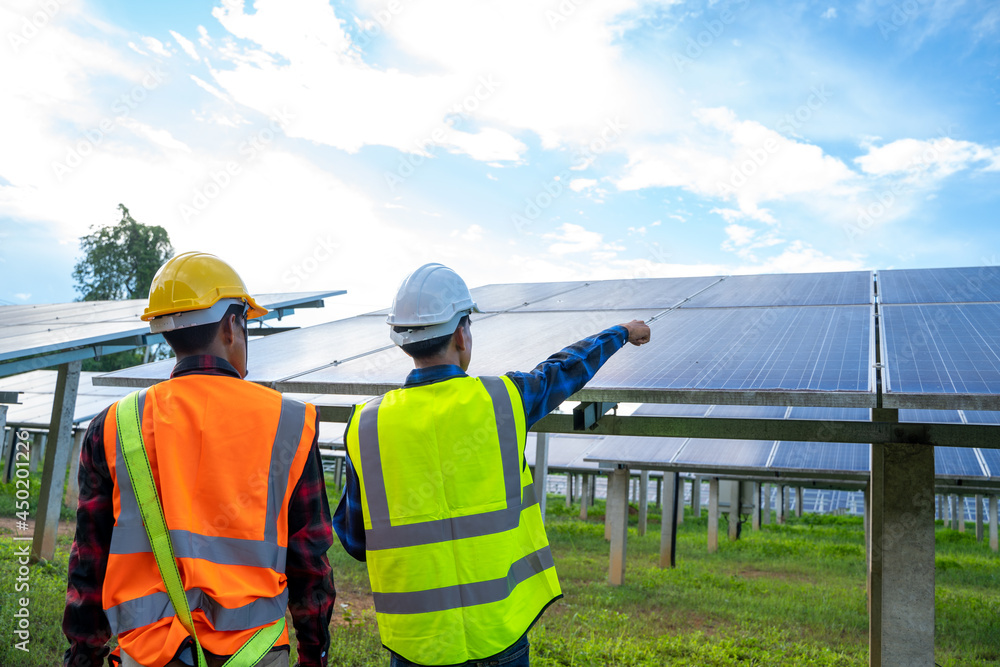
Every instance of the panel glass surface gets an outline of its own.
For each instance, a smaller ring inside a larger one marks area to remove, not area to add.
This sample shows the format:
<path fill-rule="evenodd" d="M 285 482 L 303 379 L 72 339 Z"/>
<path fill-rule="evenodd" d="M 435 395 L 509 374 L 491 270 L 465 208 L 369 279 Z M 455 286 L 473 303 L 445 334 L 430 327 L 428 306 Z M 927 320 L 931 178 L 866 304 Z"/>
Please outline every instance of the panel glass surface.
<path fill-rule="evenodd" d="M 992 449 L 982 448 L 980 451 L 989 473 L 990 478 L 995 479 L 1000 479 L 1000 449 Z"/>
<path fill-rule="evenodd" d="M 979 267 L 932 269 L 887 270 L 878 272 L 878 286 L 880 302 L 885 304 L 916 303 L 928 304 L 934 303 L 989 302 L 1000 301 L 1000 267 L 994 266 Z"/>
<path fill-rule="evenodd" d="M 735 467 L 759 469 L 765 468 L 775 443 L 771 441 L 698 439 L 690 439 L 673 460 L 678 464 L 687 464 L 703 466 Z"/>
<path fill-rule="evenodd" d="M 842 305 L 872 304 L 872 276 L 869 271 L 852 272 L 730 276 L 685 303 L 683 308 L 770 306 Z"/>
<path fill-rule="evenodd" d="M 283 378 L 312 370 L 392 344 L 388 337 L 388 328 L 383 318 L 376 316 L 361 316 L 272 335 L 257 339 L 251 339 L 248 350 L 248 380 L 264 384 L 270 384 Z M 153 383 L 168 378 L 174 363 L 173 359 L 114 372 L 106 375 L 109 380 Z M 400 356 L 405 357 L 400 350 L 392 350 Z"/>
<path fill-rule="evenodd" d="M 791 411 L 788 418 L 793 420 L 842 421 L 870 421 L 870 410 L 866 408 L 813 407 L 792 407 Z"/>
<path fill-rule="evenodd" d="M 870 379 L 871 306 L 841 306 L 764 309 L 683 309 L 672 311 L 652 324 L 652 342 L 627 354 L 615 355 L 598 373 L 587 388 L 603 388 L 739 390 L 796 390 L 868 392 L 872 390 Z"/>
<path fill-rule="evenodd" d="M 473 320 L 472 328 L 473 346 L 472 360 L 468 371 L 470 375 L 500 375 L 512 370 L 528 372 L 551 355 L 584 337 L 595 334 L 611 326 L 635 319 L 650 318 L 655 311 L 597 311 L 592 313 L 577 313 L 519 312 L 480 317 Z M 400 350 L 393 348 L 297 377 L 279 385 L 279 389 L 291 391 L 330 391 L 346 393 L 375 393 L 369 387 L 400 386 L 413 366 L 412 360 Z M 640 353 L 645 349 L 628 345 L 615 355 L 621 357 Z M 386 336 L 384 330 L 378 335 Z"/>
<path fill-rule="evenodd" d="M 983 411 L 963 410 L 967 423 L 974 424 L 1000 424 L 1000 412 L 994 411 Z"/>
<path fill-rule="evenodd" d="M 870 465 L 870 445 L 861 443 L 828 443 L 781 441 L 777 446 L 774 457 L 769 468 L 788 470 L 816 470 L 834 472 L 868 472 Z"/>
<path fill-rule="evenodd" d="M 676 306 L 693 295 L 717 282 L 720 277 L 705 277 L 701 278 L 665 278 L 598 281 L 586 283 L 582 287 L 526 305 L 524 310 L 566 311 L 571 310 L 584 311 L 605 310 L 640 309 L 646 308 L 665 309 Z"/>
<path fill-rule="evenodd" d="M 712 406 L 708 405 L 690 404 L 666 404 L 644 403 L 639 406 L 633 414 L 639 416 L 660 416 L 683 417 L 703 417 Z"/>
<path fill-rule="evenodd" d="M 482 312 L 497 312 L 521 308 L 554 296 L 577 291 L 585 286 L 586 282 L 578 281 L 567 282 L 496 284 L 478 287 L 471 290 L 473 297 Z"/>
<path fill-rule="evenodd" d="M 890 393 L 1000 394 L 1000 304 L 965 304 L 961 305 L 899 305 L 882 307 L 882 330 L 885 336 L 887 389 Z"/>
<path fill-rule="evenodd" d="M 937 446 L 934 451 L 935 459 L 935 477 L 983 477 L 984 473 L 973 448 L 957 447 L 945 447 Z"/>
<path fill-rule="evenodd" d="M 732 405 L 715 405 L 708 414 L 707 417 L 738 419 L 784 419 L 788 408 L 782 406 L 754 406 Z"/>
<path fill-rule="evenodd" d="M 670 463 L 688 439 L 682 438 L 659 437 L 617 436 L 606 436 L 590 453 L 586 458 L 593 460 L 612 462 L 629 462 L 665 465 Z"/>
<path fill-rule="evenodd" d="M 929 410 L 901 409 L 898 411 L 900 423 L 913 423 L 963 423 L 961 415 L 958 410 Z"/>

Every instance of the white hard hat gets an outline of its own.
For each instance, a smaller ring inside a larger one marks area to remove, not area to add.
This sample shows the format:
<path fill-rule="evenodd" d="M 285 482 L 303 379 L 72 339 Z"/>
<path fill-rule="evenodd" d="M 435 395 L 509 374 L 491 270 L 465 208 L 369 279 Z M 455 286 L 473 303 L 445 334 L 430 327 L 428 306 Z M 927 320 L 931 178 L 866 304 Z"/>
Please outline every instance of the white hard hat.
<path fill-rule="evenodd" d="M 399 346 L 452 334 L 463 317 L 472 312 L 480 312 L 465 282 L 452 269 L 436 263 L 429 263 L 422 266 L 406 277 L 398 290 L 386 321 L 392 327 L 410 327 L 419 328 L 398 332 L 390 327 L 390 339 Z"/>

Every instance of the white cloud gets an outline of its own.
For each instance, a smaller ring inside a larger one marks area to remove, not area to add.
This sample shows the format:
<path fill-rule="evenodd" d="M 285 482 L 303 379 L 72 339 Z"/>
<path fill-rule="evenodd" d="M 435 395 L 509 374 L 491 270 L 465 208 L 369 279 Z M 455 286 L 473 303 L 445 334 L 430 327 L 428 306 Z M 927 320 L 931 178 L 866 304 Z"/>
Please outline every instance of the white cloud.
<path fill-rule="evenodd" d="M 580 192 L 586 189 L 595 187 L 597 184 L 597 179 L 591 179 L 579 178 L 577 179 L 572 179 L 569 183 L 570 189 L 576 192 Z"/>
<path fill-rule="evenodd" d="M 200 59 L 193 43 L 185 37 L 170 29 L 170 34 L 189 57 L 196 61 Z"/>
<path fill-rule="evenodd" d="M 725 108 L 708 108 L 695 111 L 698 134 L 668 145 L 629 144 L 629 165 L 617 184 L 621 190 L 637 190 L 652 187 L 679 187 L 700 195 L 735 201 L 739 207 L 722 213 L 729 222 L 741 217 L 774 223 L 772 214 L 760 205 L 818 193 L 849 192 L 857 187 L 857 175 L 839 160 L 824 153 L 820 147 L 790 139 L 756 121 L 738 120 L 734 112 Z"/>
<path fill-rule="evenodd" d="M 13 295 L 17 299 L 21 301 L 28 302 L 32 296 L 31 293 L 17 293 Z"/>
<path fill-rule="evenodd" d="M 190 77 L 199 87 L 221 100 L 230 104 L 232 104 L 231 100 L 222 92 L 207 82 L 191 73 Z"/>
<path fill-rule="evenodd" d="M 837 9 L 831 6 L 821 14 L 821 18 L 828 20 L 833 19 L 837 17 Z"/>
<path fill-rule="evenodd" d="M 959 171 L 977 166 L 985 170 L 1000 170 L 1000 148 L 989 148 L 973 142 L 956 140 L 947 137 L 931 140 L 902 139 L 877 147 L 868 144 L 868 153 L 854 160 L 864 172 L 875 176 L 896 175 L 941 179 Z"/>
<path fill-rule="evenodd" d="M 756 232 L 756 231 L 748 227 L 736 224 L 729 224 L 724 230 L 728 238 L 728 242 L 733 246 L 743 246 L 749 244 Z"/>
<path fill-rule="evenodd" d="M 465 241 L 472 243 L 478 242 L 482 240 L 484 236 L 485 230 L 483 227 L 477 224 L 471 224 L 464 232 L 460 232 L 457 230 L 452 233 L 452 237 L 457 237 Z"/>
<path fill-rule="evenodd" d="M 599 253 L 615 252 L 623 249 L 620 245 L 605 242 L 601 233 L 588 230 L 581 226 L 571 223 L 563 223 L 558 229 L 558 233 L 546 233 L 541 237 L 554 242 L 548 248 L 549 253 L 560 256 L 581 253 Z"/>
<path fill-rule="evenodd" d="M 163 43 L 155 38 L 147 36 L 142 36 L 141 40 L 148 50 L 160 56 L 168 58 L 173 56 Z"/>
<path fill-rule="evenodd" d="M 124 127 L 153 144 L 169 150 L 181 151 L 190 153 L 191 149 L 184 143 L 174 138 L 168 130 L 154 128 L 133 118 L 122 118 L 118 122 Z"/>

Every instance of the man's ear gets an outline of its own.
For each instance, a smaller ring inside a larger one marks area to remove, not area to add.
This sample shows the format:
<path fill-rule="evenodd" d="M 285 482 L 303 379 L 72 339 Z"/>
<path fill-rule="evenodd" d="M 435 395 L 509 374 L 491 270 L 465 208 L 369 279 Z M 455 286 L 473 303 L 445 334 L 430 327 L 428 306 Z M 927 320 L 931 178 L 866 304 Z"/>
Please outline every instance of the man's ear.
<path fill-rule="evenodd" d="M 219 332 L 223 343 L 230 345 L 235 341 L 235 326 L 236 316 L 232 314 L 228 314 L 224 319 L 220 327 Z"/>
<path fill-rule="evenodd" d="M 457 351 L 465 351 L 467 348 L 469 343 L 469 339 L 467 326 L 462 325 L 456 328 L 454 335 L 454 340 Z"/>

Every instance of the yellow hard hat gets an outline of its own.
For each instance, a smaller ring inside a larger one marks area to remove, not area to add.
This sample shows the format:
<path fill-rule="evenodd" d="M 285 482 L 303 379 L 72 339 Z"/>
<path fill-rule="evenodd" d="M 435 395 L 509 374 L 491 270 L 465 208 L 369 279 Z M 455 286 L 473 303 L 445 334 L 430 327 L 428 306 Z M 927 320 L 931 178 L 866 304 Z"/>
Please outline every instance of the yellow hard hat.
<path fill-rule="evenodd" d="M 244 282 L 232 267 L 214 255 L 198 252 L 186 252 L 172 258 L 162 265 L 153 278 L 150 288 L 148 305 L 140 319 L 150 322 L 151 331 L 155 333 L 220 321 L 230 303 L 241 301 L 248 306 L 247 319 L 264 316 L 269 311 L 257 304 L 249 294 Z"/>

